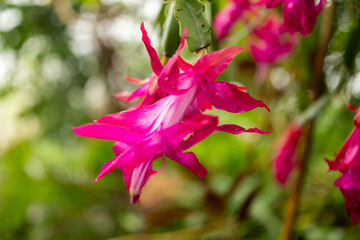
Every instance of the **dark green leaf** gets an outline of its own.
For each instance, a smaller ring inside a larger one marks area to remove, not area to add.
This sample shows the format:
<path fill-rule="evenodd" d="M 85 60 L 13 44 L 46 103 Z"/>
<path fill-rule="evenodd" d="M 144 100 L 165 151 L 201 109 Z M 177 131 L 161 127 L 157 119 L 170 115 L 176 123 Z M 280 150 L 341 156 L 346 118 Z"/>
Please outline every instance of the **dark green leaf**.
<path fill-rule="evenodd" d="M 175 5 L 175 16 L 179 22 L 181 35 L 185 28 L 188 28 L 188 34 L 186 39 L 186 43 L 189 51 L 193 52 L 202 48 L 208 47 L 211 43 L 210 23 L 208 19 L 205 14 L 205 7 L 203 3 L 198 0 L 176 0 Z"/>
<path fill-rule="evenodd" d="M 180 42 L 179 27 L 179 25 L 174 15 L 175 2 L 172 2 L 169 7 L 166 19 L 163 27 L 163 31 L 161 44 L 163 49 L 163 55 L 169 57 L 171 57 L 175 52 Z"/>

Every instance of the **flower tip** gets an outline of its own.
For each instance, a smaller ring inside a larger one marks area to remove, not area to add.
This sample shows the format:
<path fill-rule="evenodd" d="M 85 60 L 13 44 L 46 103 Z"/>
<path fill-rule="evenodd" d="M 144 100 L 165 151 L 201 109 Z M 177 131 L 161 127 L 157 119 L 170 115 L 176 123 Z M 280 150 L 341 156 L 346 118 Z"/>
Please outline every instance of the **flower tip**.
<path fill-rule="evenodd" d="M 240 52 L 244 50 L 246 48 L 242 46 L 236 46 L 238 52 Z"/>
<path fill-rule="evenodd" d="M 207 170 L 205 169 L 203 170 L 197 174 L 200 178 L 202 178 L 206 177 L 207 173 Z"/>
<path fill-rule="evenodd" d="M 81 136 L 81 127 L 72 127 L 73 132 L 77 135 Z"/>
<path fill-rule="evenodd" d="M 356 112 L 357 110 L 358 109 L 349 103 L 346 103 L 347 106 L 350 111 Z"/>
<path fill-rule="evenodd" d="M 335 170 L 336 170 L 336 165 L 335 167 L 334 161 L 332 161 L 328 159 L 325 158 L 326 159 L 324 159 L 327 164 L 328 164 L 328 168 L 329 167 L 327 171 L 329 172 Z"/>
<path fill-rule="evenodd" d="M 133 204 L 139 203 L 140 194 L 136 194 L 138 195 L 132 195 L 130 199 L 130 203 Z"/>
<path fill-rule="evenodd" d="M 270 108 L 264 103 L 264 107 L 266 108 L 268 112 L 270 112 Z"/>
<path fill-rule="evenodd" d="M 272 131 L 262 131 L 258 133 L 262 134 L 265 134 L 272 133 Z"/>

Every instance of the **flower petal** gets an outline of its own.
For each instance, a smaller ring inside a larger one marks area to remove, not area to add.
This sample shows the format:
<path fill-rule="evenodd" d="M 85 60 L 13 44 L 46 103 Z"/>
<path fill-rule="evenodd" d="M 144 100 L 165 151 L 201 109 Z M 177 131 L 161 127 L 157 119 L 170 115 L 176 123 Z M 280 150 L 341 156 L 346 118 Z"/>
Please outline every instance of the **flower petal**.
<path fill-rule="evenodd" d="M 335 181 L 335 186 L 339 187 L 345 199 L 345 202 L 348 215 L 350 216 L 356 226 L 360 219 L 360 204 L 359 206 L 360 198 L 360 166 L 358 166 L 346 172 L 339 178 Z"/>
<path fill-rule="evenodd" d="M 210 53 L 199 59 L 196 63 L 193 68 L 193 70 L 197 72 L 204 78 L 208 81 L 215 81 L 218 76 L 225 70 L 228 64 L 232 61 L 234 57 L 244 49 L 243 47 L 235 46 L 231 46 L 233 47 L 228 47 L 221 50 Z"/>
<path fill-rule="evenodd" d="M 116 141 L 120 141 L 124 142 L 128 144 L 131 144 L 141 139 L 142 135 L 132 130 L 118 126 L 113 125 L 109 124 L 91 123 L 90 124 L 86 124 L 79 127 L 72 128 L 76 135 L 87 137 L 103 139 L 108 140 Z"/>
<path fill-rule="evenodd" d="M 283 185 L 286 183 L 289 176 L 294 168 L 298 163 L 298 144 L 302 134 L 302 130 L 301 126 L 296 123 L 292 123 L 294 124 L 289 125 L 282 138 L 279 147 L 273 160 L 273 174 L 276 178 L 277 182 Z"/>
<path fill-rule="evenodd" d="M 123 102 L 127 103 L 134 99 L 135 98 L 144 96 L 148 91 L 149 89 L 149 84 L 145 84 L 133 92 L 134 93 L 128 92 L 120 92 L 115 94 L 114 97 L 119 100 Z"/>
<path fill-rule="evenodd" d="M 180 53 L 180 51 L 184 48 L 186 35 L 186 31 L 184 31 L 181 41 L 180 45 L 176 52 L 170 59 L 159 76 L 158 81 L 159 87 L 164 91 L 170 94 L 174 95 L 178 95 L 182 94 L 188 90 L 192 85 L 188 85 L 184 86 L 184 84 L 181 84 L 180 79 L 180 72 L 178 64 L 178 60 Z"/>
<path fill-rule="evenodd" d="M 253 132 L 261 134 L 266 134 L 271 132 L 267 131 L 263 131 L 257 128 L 252 128 L 246 129 L 240 126 L 233 124 L 228 124 L 224 125 L 218 126 L 216 130 L 219 131 L 225 132 L 233 134 L 240 134 L 246 132 Z"/>
<path fill-rule="evenodd" d="M 188 63 L 179 56 L 178 57 L 178 64 L 179 68 L 183 71 L 188 71 L 192 69 L 193 65 L 192 65 L 189 63 Z"/>
<path fill-rule="evenodd" d="M 161 72 L 163 68 L 163 67 L 157 54 L 155 50 L 151 45 L 151 41 L 147 35 L 144 25 L 143 21 L 140 28 L 142 32 L 142 39 L 143 43 L 144 43 L 149 55 L 152 68 L 155 74 L 156 74 L 158 77 Z"/>
<path fill-rule="evenodd" d="M 137 85 L 143 85 L 149 82 L 150 78 L 144 79 L 144 80 L 131 77 L 127 76 L 123 77 L 128 81 Z"/>
<path fill-rule="evenodd" d="M 235 85 L 222 81 L 212 82 L 202 82 L 202 88 L 206 97 L 216 108 L 228 111 L 229 112 L 237 113 L 242 112 L 246 112 L 258 107 L 263 107 L 270 111 L 268 107 L 261 101 L 253 98 L 246 92 L 240 91 Z"/>
<path fill-rule="evenodd" d="M 116 156 L 118 156 L 131 147 L 127 144 L 123 142 L 118 142 L 120 141 L 116 142 L 115 143 L 113 147 L 113 151 Z"/>
<path fill-rule="evenodd" d="M 157 172 L 153 171 L 151 165 L 153 161 L 158 157 L 158 153 L 161 152 L 161 139 L 159 135 L 155 134 L 142 141 L 133 148 L 134 153 L 131 157 L 131 161 L 129 161 L 127 165 L 122 168 L 127 189 L 131 196 L 131 202 L 134 203 L 138 200 L 142 188 L 145 184 L 150 176 Z"/>
<path fill-rule="evenodd" d="M 212 109 L 212 105 L 204 95 L 203 91 L 200 91 L 197 96 L 196 101 L 197 101 L 197 105 L 201 112 L 205 112 L 206 110 L 210 110 Z"/>
<path fill-rule="evenodd" d="M 355 126 L 354 130 L 351 133 L 337 154 L 333 162 L 326 159 L 324 160 L 328 163 L 329 167 L 329 170 L 338 170 L 342 172 L 344 172 L 360 164 L 360 148 L 359 144 L 360 138 L 360 128 L 356 126 Z"/>
<path fill-rule="evenodd" d="M 199 114 L 194 116 L 190 119 L 166 129 L 162 132 L 163 140 L 166 141 L 166 144 L 171 145 L 170 149 L 177 150 L 175 149 L 183 150 L 187 149 L 194 145 L 208 136 L 215 131 L 218 123 L 218 118 L 213 116 Z M 188 136 L 189 136 L 185 141 L 184 138 Z"/>
<path fill-rule="evenodd" d="M 206 176 L 207 172 L 207 170 L 202 166 L 197 158 L 194 153 L 191 152 L 187 153 L 176 152 L 170 149 L 167 149 L 166 154 L 166 156 L 174 161 L 187 168 L 197 175 L 202 178 Z"/>
<path fill-rule="evenodd" d="M 122 171 L 126 165 L 133 157 L 135 153 L 134 148 L 130 148 L 122 154 L 107 162 L 103 165 L 101 170 L 94 182 L 96 182 L 109 173 L 118 168 L 120 168 Z"/>
<path fill-rule="evenodd" d="M 136 130 L 143 133 L 148 131 L 150 127 L 151 127 L 153 123 L 161 113 L 163 108 L 164 103 L 166 103 L 168 98 L 165 97 L 161 99 L 154 104 L 137 109 L 128 111 L 124 111 L 113 114 L 107 115 L 97 120 L 97 123 L 103 123 L 112 124 L 126 128 Z"/>

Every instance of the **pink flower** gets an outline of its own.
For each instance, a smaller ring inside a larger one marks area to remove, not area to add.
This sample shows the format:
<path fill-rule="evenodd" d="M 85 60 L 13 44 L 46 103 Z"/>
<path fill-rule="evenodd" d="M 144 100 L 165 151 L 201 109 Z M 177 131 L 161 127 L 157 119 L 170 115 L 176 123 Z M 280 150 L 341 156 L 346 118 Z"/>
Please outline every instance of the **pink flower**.
<path fill-rule="evenodd" d="M 334 161 L 330 161 L 325 159 L 329 166 L 329 170 L 335 170 L 343 172 L 343 173 L 347 171 L 360 164 L 360 126 L 359 122 L 360 112 L 360 108 L 356 109 L 350 105 L 348 105 L 350 109 L 357 112 L 356 116 L 354 118 L 354 124 L 355 126 L 353 130 L 338 153 L 336 155 Z"/>
<path fill-rule="evenodd" d="M 357 112 L 356 116 L 354 118 L 354 129 L 343 145 L 340 150 L 336 155 L 334 161 L 330 161 L 325 159 L 329 166 L 329 170 L 337 170 L 343 173 L 343 175 L 335 181 L 335 186 L 339 187 L 342 192 L 345 199 L 347 211 L 349 215 L 352 219 L 355 225 L 359 222 L 360 216 L 360 108 L 356 109 L 350 105 L 348 105 L 350 109 Z"/>
<path fill-rule="evenodd" d="M 294 47 L 297 43 L 297 39 L 295 36 L 291 36 L 287 31 L 280 19 L 273 15 L 269 15 L 264 24 L 260 25 L 254 30 L 250 39 L 250 44 L 249 44 L 251 52 L 256 62 L 261 63 L 274 63 L 288 56 L 292 51 Z"/>
<path fill-rule="evenodd" d="M 313 29 L 315 25 L 317 17 L 321 12 L 326 3 L 326 0 L 320 0 L 319 4 L 315 6 L 315 0 L 283 0 L 283 9 L 284 23 L 286 26 L 288 31 L 292 34 L 296 32 L 300 32 L 304 36 L 310 33 Z"/>
<path fill-rule="evenodd" d="M 267 133 L 255 128 L 247 130 L 236 125 L 225 125 L 219 126 L 217 117 L 201 114 L 212 105 L 218 108 L 232 112 L 245 112 L 257 107 L 267 107 L 264 103 L 253 98 L 241 88 L 225 82 L 215 82 L 216 78 L 242 49 L 241 47 L 232 47 L 205 55 L 193 66 L 182 60 L 179 55 L 186 42 L 184 34 L 179 48 L 169 61 L 163 68 L 157 58 L 151 57 L 151 62 L 154 72 L 158 77 L 158 88 L 169 95 L 150 105 L 105 116 L 94 123 L 87 124 L 73 129 L 76 134 L 81 136 L 116 141 L 114 148 L 115 158 L 104 164 L 96 181 L 115 169 L 122 169 L 126 186 L 131 196 L 131 202 L 134 203 L 138 201 L 142 188 L 152 174 L 158 173 L 152 169 L 152 162 L 159 157 L 165 156 L 189 169 L 200 177 L 204 177 L 207 172 L 192 152 L 185 153 L 186 150 L 206 137 L 216 130 L 238 134 L 244 132 L 250 132 Z M 147 48 L 151 56 L 155 55 L 148 44 Z M 147 33 L 143 30 L 143 38 Z M 181 74 L 179 67 L 183 70 Z"/>
<path fill-rule="evenodd" d="M 120 168 L 123 173 L 126 186 L 131 196 L 131 202 L 135 203 L 138 199 L 140 195 L 141 189 L 151 175 L 157 173 L 152 168 L 152 162 L 156 159 L 162 156 L 166 156 L 191 170 L 200 177 L 206 176 L 206 170 L 199 162 L 193 153 L 185 153 L 184 151 L 204 138 L 216 130 L 218 121 L 216 117 L 199 114 L 194 115 L 191 119 L 183 120 L 188 102 L 195 97 L 194 91 L 190 90 L 184 94 L 176 96 L 171 95 L 159 100 L 154 104 L 138 109 L 121 112 L 105 116 L 94 123 L 87 124 L 73 129 L 76 134 L 82 136 L 117 141 L 114 147 L 115 158 L 106 163 L 102 168 L 96 181 L 115 169 Z M 184 138 L 190 135 L 189 139 Z"/>
<path fill-rule="evenodd" d="M 340 188 L 341 191 L 345 199 L 345 202 L 348 215 L 350 216 L 352 220 L 355 225 L 359 223 L 360 217 L 360 165 L 357 165 L 357 166 L 345 172 L 341 177 L 336 180 L 334 185 Z"/>
<path fill-rule="evenodd" d="M 251 10 L 253 3 L 252 3 L 248 0 L 230 0 L 226 6 L 215 16 L 214 21 L 214 27 L 215 33 L 219 40 L 221 40 L 227 36 L 231 29 L 234 23 L 238 20 L 244 17 L 246 11 L 251 11 Z"/>
<path fill-rule="evenodd" d="M 284 134 L 281 140 L 281 145 L 277 150 L 276 155 L 273 161 L 273 171 L 275 178 L 277 182 L 283 185 L 287 182 L 288 177 L 292 170 L 298 163 L 298 155 L 297 150 L 299 139 L 301 138 L 302 130 L 301 126 L 293 122 L 287 129 Z"/>

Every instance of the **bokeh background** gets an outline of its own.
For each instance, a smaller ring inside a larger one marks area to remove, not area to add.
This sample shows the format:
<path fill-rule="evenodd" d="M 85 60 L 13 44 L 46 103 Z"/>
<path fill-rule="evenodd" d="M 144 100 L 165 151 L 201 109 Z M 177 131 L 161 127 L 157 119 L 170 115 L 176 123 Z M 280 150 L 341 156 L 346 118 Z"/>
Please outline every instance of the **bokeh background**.
<path fill-rule="evenodd" d="M 152 177 L 142 191 L 141 204 L 131 206 L 120 171 L 111 173 L 100 181 L 92 184 L 103 163 L 113 158 L 112 142 L 77 137 L 71 128 L 129 107 L 114 99 L 113 95 L 118 91 L 135 89 L 122 78 L 126 76 L 145 78 L 151 74 L 149 59 L 141 41 L 140 22 L 144 22 L 153 44 L 160 54 L 160 42 L 161 26 L 164 20 L 163 0 L 1 0 L 0 4 L 0 239 L 173 239 L 276 239 L 280 232 L 286 199 L 290 190 L 289 185 L 281 188 L 272 180 L 271 163 L 279 138 L 288 124 L 306 108 L 312 93 L 307 90 L 312 83 L 313 73 L 313 59 L 316 54 L 319 35 L 319 23 L 311 34 L 302 40 L 290 58 L 271 68 L 265 83 L 261 85 L 254 83 L 256 64 L 247 51 L 242 52 L 222 75 L 220 79 L 243 84 L 255 98 L 262 99 L 271 109 L 270 113 L 260 108 L 247 113 L 235 114 L 214 110 L 210 113 L 219 115 L 221 123 L 235 123 L 247 128 L 256 126 L 273 133 L 264 135 L 246 133 L 238 136 L 222 133 L 215 133 L 191 149 L 208 171 L 207 178 L 201 179 L 168 159 L 166 171 Z M 360 231 L 347 216 L 343 196 L 333 183 L 340 173 L 328 173 L 324 158 L 332 159 L 353 128 L 353 114 L 344 105 L 349 101 L 358 107 L 360 95 L 359 12 L 355 9 L 356 1 L 339 1 L 335 3 L 331 37 L 324 66 L 327 91 L 331 93 L 340 85 L 342 90 L 332 96 L 332 100 L 322 110 L 316 122 L 309 163 L 295 227 L 294 239 L 324 240 L 359 239 Z M 246 31 L 234 34 L 224 45 L 246 45 Z M 213 13 L 221 8 L 227 1 L 213 1 Z M 242 30 L 239 23 L 236 28 Z M 193 56 L 185 53 L 189 59 Z"/>

